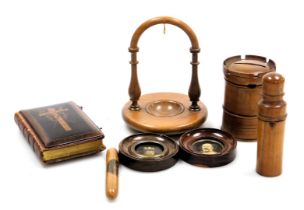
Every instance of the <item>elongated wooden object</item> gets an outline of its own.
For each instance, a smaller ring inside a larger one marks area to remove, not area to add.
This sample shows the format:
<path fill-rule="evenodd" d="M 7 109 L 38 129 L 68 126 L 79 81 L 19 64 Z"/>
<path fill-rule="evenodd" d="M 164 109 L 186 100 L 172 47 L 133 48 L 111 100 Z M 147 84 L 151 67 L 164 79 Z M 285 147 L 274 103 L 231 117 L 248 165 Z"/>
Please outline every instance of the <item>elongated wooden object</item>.
<path fill-rule="evenodd" d="M 281 75 L 276 73 L 267 73 L 263 78 L 263 92 L 262 99 L 259 103 L 258 108 L 258 138 L 257 161 L 257 165 L 256 170 L 260 175 L 269 177 L 278 176 L 282 173 L 282 165 L 283 145 L 285 124 L 286 114 L 286 103 L 283 99 L 284 91 L 283 93 L 284 82 L 285 78 Z"/>
<path fill-rule="evenodd" d="M 115 148 L 111 148 L 107 150 L 106 157 L 106 194 L 109 199 L 112 200 L 116 198 L 118 194 L 118 188 L 119 182 L 118 178 L 119 168 L 119 163 L 117 150 Z"/>

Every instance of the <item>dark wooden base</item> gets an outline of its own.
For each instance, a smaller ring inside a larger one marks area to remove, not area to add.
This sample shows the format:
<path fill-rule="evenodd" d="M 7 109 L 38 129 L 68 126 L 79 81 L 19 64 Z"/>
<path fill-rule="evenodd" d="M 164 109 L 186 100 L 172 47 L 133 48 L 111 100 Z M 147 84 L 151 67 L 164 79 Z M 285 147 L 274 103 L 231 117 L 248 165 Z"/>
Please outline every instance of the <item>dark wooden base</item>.
<path fill-rule="evenodd" d="M 128 137 L 121 141 L 119 148 L 119 159 L 122 164 L 130 168 L 138 171 L 147 172 L 153 172 L 163 170 L 172 167 L 178 160 L 178 154 L 179 148 L 177 143 L 172 139 L 164 135 L 148 133 L 136 134 Z"/>
<path fill-rule="evenodd" d="M 236 148 L 237 142 L 230 134 L 217 129 L 205 128 L 190 131 L 182 135 L 179 140 L 180 150 L 180 158 L 189 163 L 190 164 L 203 167 L 216 167 L 225 165 L 231 162 L 235 159 L 236 155 Z M 203 144 L 208 144 L 208 147 L 204 148 Z"/>

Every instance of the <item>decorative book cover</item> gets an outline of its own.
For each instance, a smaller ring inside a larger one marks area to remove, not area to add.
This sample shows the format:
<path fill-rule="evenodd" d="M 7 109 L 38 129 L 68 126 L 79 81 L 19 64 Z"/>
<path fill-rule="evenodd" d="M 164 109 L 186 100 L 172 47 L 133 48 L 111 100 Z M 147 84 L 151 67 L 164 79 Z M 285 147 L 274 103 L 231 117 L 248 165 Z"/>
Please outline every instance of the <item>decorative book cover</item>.
<path fill-rule="evenodd" d="M 15 120 L 23 134 L 33 148 L 35 152 L 44 163 L 52 163 L 87 155 L 97 153 L 105 149 L 102 140 L 105 136 L 102 132 L 90 119 L 82 110 L 82 109 L 73 102 L 66 102 L 68 103 L 57 104 L 55 105 L 20 111 L 15 114 Z"/>

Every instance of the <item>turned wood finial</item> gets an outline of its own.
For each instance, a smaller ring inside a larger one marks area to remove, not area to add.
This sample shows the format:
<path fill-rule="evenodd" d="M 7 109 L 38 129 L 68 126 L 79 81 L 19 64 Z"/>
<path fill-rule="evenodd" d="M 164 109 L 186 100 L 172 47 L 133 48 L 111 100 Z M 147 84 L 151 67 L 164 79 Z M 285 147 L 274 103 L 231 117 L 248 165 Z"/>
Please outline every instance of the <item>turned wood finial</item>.
<path fill-rule="evenodd" d="M 284 93 L 284 84 L 285 80 L 283 76 L 280 74 L 273 72 L 266 74 L 263 78 L 263 83 L 262 100 L 260 101 L 259 108 L 259 117 L 265 119 L 263 120 L 272 121 L 277 121 L 284 120 L 286 117 L 286 103 L 283 99 Z"/>
<path fill-rule="evenodd" d="M 283 98 L 284 92 L 284 84 L 285 80 L 283 76 L 280 74 L 274 72 L 266 74 L 263 78 L 263 96 L 267 97 L 266 98 L 266 100 L 268 96 L 272 97 L 276 97 L 278 100 Z"/>

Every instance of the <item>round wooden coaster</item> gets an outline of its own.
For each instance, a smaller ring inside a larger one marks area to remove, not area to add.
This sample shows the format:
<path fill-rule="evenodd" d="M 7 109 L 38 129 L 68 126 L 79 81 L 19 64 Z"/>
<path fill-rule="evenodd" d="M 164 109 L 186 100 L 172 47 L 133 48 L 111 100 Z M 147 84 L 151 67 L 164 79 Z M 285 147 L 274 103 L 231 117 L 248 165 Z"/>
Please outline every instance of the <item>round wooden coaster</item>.
<path fill-rule="evenodd" d="M 221 130 L 209 128 L 202 128 L 200 129 L 196 129 L 185 133 L 181 136 L 179 140 L 180 150 L 180 158 L 189 163 L 193 165 L 201 166 L 206 167 L 215 167 L 225 165 L 231 162 L 235 159 L 236 153 L 236 149 L 237 141 L 228 133 Z"/>
<path fill-rule="evenodd" d="M 132 135 L 122 140 L 119 146 L 119 159 L 121 163 L 130 168 L 135 170 L 147 172 L 151 172 L 163 170 L 171 167 L 177 162 L 178 158 L 178 154 L 179 148 L 177 143 L 172 139 L 164 135 L 148 133 L 143 133 L 139 134 Z"/>

